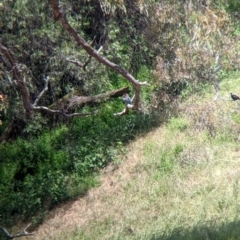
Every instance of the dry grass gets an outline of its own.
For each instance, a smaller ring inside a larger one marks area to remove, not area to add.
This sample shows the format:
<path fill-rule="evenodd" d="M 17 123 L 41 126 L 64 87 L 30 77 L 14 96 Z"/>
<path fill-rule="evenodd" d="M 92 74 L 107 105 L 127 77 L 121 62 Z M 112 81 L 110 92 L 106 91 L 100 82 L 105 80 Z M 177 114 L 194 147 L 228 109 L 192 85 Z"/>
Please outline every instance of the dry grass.
<path fill-rule="evenodd" d="M 48 220 L 41 225 L 34 236 L 35 240 L 46 239 L 134 239 L 240 239 L 240 230 L 238 230 L 240 207 L 239 185 L 240 175 L 240 149 L 238 140 L 239 124 L 234 121 L 230 113 L 239 109 L 238 104 L 234 102 L 218 100 L 210 103 L 210 98 L 200 98 L 196 96 L 182 106 L 182 116 L 172 120 L 167 124 L 143 137 L 141 137 L 129 145 L 127 158 L 109 166 L 102 172 L 100 186 L 90 190 L 87 195 L 54 210 Z"/>

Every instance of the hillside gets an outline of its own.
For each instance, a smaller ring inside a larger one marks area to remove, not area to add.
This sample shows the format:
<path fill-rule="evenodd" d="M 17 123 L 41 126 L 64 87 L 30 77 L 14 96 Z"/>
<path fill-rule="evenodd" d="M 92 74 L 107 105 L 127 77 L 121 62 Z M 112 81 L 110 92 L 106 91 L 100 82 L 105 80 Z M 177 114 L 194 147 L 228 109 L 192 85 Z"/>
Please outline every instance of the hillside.
<path fill-rule="evenodd" d="M 31 226 L 27 231 L 35 231 L 33 239 L 170 239 L 213 238 L 235 238 L 235 227 L 238 222 L 238 196 L 239 110 L 240 102 L 231 100 L 230 91 L 240 96 L 239 81 L 240 58 L 239 43 L 240 37 L 239 18 L 240 4 L 234 0 L 192 1 L 164 0 L 160 1 L 144 0 L 65 0 L 13 1 L 3 0 L 0 4 L 0 117 L 0 238 L 13 238 L 7 231 L 12 233 L 31 222 Z"/>
<path fill-rule="evenodd" d="M 204 94 L 193 95 L 181 104 L 181 112 L 177 118 L 171 118 L 169 122 L 132 142 L 127 148 L 127 156 L 119 156 L 119 160 L 106 168 L 101 174 L 99 186 L 92 189 L 86 195 L 64 205 L 52 211 L 48 218 L 38 229 L 34 237 L 38 240 L 43 239 L 240 239 L 239 234 L 239 199 L 240 156 L 239 137 L 239 112 L 240 102 L 231 101 L 229 95 L 232 90 L 236 93 L 240 93 L 239 81 L 240 77 L 235 75 L 230 79 L 221 83 L 221 93 L 216 101 L 212 101 L 214 94 L 213 87 L 208 87 Z"/>

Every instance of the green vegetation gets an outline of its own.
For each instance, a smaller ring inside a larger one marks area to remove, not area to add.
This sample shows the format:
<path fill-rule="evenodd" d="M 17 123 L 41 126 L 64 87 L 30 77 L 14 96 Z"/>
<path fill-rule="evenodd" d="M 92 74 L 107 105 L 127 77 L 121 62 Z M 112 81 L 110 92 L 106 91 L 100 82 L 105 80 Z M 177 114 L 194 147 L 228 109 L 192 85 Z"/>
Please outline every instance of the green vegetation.
<path fill-rule="evenodd" d="M 239 81 L 239 13 L 239 4 L 232 0 L 202 1 L 190 1 L 183 4 L 177 0 L 94 1 L 64 0 L 60 3 L 62 12 L 73 29 L 93 49 L 87 52 L 83 45 L 77 43 L 61 24 L 52 6 L 44 0 L 36 2 L 31 0 L 17 1 L 3 0 L 0 6 L 0 150 L 0 224 L 14 231 L 14 226 L 26 221 L 33 222 L 33 227 L 41 226 L 35 239 L 47 239 L 45 219 L 49 211 L 57 211 L 61 204 L 70 204 L 82 196 L 81 209 L 75 209 L 71 220 L 63 218 L 51 223 L 53 239 L 237 239 L 239 231 L 236 227 L 239 222 L 238 166 L 240 110 L 238 101 L 230 101 L 229 92 L 240 94 Z M 116 117 L 114 113 L 121 112 L 125 107 L 120 94 L 102 99 L 98 96 L 123 87 L 129 87 L 131 97 L 138 92 L 136 86 L 129 80 L 129 76 L 149 84 L 142 84 L 138 111 L 131 110 L 127 115 Z M 96 60 L 96 53 L 118 66 L 113 67 Z M 95 99 L 83 103 L 81 99 Z M 82 117 L 71 117 L 78 112 Z M 62 225 L 71 227 L 59 230 Z M 102 184 L 102 174 L 107 178 Z M 93 50 L 95 55 L 87 54 Z"/>
<path fill-rule="evenodd" d="M 100 115 L 83 119 L 76 119 L 67 127 L 63 125 L 54 130 L 42 134 L 38 137 L 32 137 L 27 140 L 19 139 L 11 143 L 1 145 L 0 157 L 2 160 L 0 164 L 1 173 L 0 177 L 1 187 L 0 191 L 2 195 L 0 202 L 0 212 L 5 216 L 4 224 L 10 224 L 19 216 L 24 219 L 28 219 L 33 217 L 37 223 L 42 220 L 46 211 L 50 209 L 60 202 L 71 199 L 84 193 L 98 182 L 94 173 L 116 159 L 117 154 L 123 153 L 124 149 L 123 145 L 133 138 L 137 134 L 148 130 L 154 123 L 147 115 L 141 114 L 130 115 L 125 118 L 113 119 L 111 110 L 106 110 Z"/>

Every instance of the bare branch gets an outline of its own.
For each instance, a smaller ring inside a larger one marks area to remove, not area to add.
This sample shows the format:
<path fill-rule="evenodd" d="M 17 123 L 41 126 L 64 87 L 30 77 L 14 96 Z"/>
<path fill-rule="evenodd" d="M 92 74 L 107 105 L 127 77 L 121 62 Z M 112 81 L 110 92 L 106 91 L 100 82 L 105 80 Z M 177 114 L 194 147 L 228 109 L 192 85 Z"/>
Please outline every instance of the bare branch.
<path fill-rule="evenodd" d="M 94 103 L 104 102 L 110 98 L 115 98 L 121 96 L 125 93 L 129 93 L 130 92 L 129 87 L 125 87 L 116 90 L 101 94 L 100 94 L 93 96 L 72 96 L 69 100 L 68 98 L 69 103 L 67 107 L 67 109 L 69 109 L 77 105 L 77 106 L 81 106 L 85 104 Z"/>
<path fill-rule="evenodd" d="M 67 61 L 72 63 L 79 67 L 83 67 L 84 71 L 86 71 L 86 68 L 87 66 L 90 62 L 92 58 L 93 57 L 89 55 L 89 56 L 86 62 L 84 63 L 77 61 L 71 60 L 68 58 L 66 58 Z M 102 49 L 103 47 L 102 46 L 98 49 L 97 53 L 99 53 Z"/>
<path fill-rule="evenodd" d="M 49 77 L 47 77 L 45 81 L 44 88 L 43 89 L 34 102 L 33 107 L 35 107 L 36 106 L 43 95 L 48 89 Z"/>
<path fill-rule="evenodd" d="M 17 231 L 15 234 L 11 235 L 5 228 L 1 227 L 0 228 L 6 237 L 6 239 L 13 239 L 19 237 L 26 236 L 30 236 L 34 234 L 34 232 L 29 233 L 29 232 L 26 231 L 27 229 L 31 224 L 30 222 L 26 227 L 22 230 Z"/>
<path fill-rule="evenodd" d="M 30 97 L 28 89 L 26 85 L 22 74 L 16 59 L 12 51 L 11 51 L 0 43 L 0 50 L 8 61 L 13 71 L 13 78 L 16 79 L 16 82 L 19 88 L 20 88 L 21 94 L 22 99 L 24 108 L 25 109 L 26 117 L 28 120 L 31 116 L 31 115 L 33 108 L 30 99 Z"/>
<path fill-rule="evenodd" d="M 90 45 L 92 48 L 96 39 L 97 35 L 95 35 L 91 43 L 90 44 Z"/>
<path fill-rule="evenodd" d="M 67 61 L 72 63 L 79 67 L 83 67 L 84 65 L 84 64 L 78 61 L 71 60 L 67 58 L 66 59 Z"/>
<path fill-rule="evenodd" d="M 140 82 L 138 83 L 142 86 L 150 86 L 150 84 L 146 81 L 144 82 Z"/>
<path fill-rule="evenodd" d="M 43 111 L 51 114 L 55 114 L 60 115 L 67 118 L 78 116 L 82 117 L 85 116 L 93 115 L 97 113 L 97 111 L 96 111 L 92 113 L 67 113 L 64 109 L 62 110 L 54 110 L 45 106 L 37 106 L 38 103 L 41 98 L 48 89 L 49 77 L 46 78 L 44 87 L 32 105 L 30 98 L 29 92 L 23 77 L 20 69 L 13 53 L 5 47 L 4 46 L 0 44 L 0 50 L 4 55 L 7 60 L 12 67 L 13 74 L 17 84 L 20 88 L 21 93 L 23 102 L 23 104 L 26 114 L 26 118 L 29 119 L 34 111 Z M 79 97 L 84 100 L 79 102 L 85 103 L 90 102 L 100 102 L 105 100 L 110 97 L 114 97 L 118 96 L 124 92 L 129 92 L 129 88 L 128 87 L 120 89 L 110 92 L 94 96 L 86 97 Z"/>
<path fill-rule="evenodd" d="M 53 110 L 44 106 L 38 106 L 33 108 L 35 109 L 33 110 L 38 111 L 43 111 L 51 114 L 55 114 L 60 115 L 66 118 L 71 118 L 77 116 L 85 117 L 86 116 L 94 115 L 99 112 L 97 111 L 92 112 L 94 113 L 73 113 L 69 114 L 62 110 Z"/>
<path fill-rule="evenodd" d="M 114 116 L 121 116 L 129 114 L 129 108 L 127 107 L 122 111 L 114 114 Z"/>
<path fill-rule="evenodd" d="M 83 68 L 85 72 L 86 70 L 87 65 L 90 63 L 90 62 L 92 58 L 91 54 L 90 56 L 89 54 L 88 60 L 84 63 Z M 104 47 L 101 46 L 97 51 L 98 54 L 102 49 Z"/>
<path fill-rule="evenodd" d="M 217 100 L 219 96 L 219 92 L 216 92 L 216 93 L 213 99 L 212 98 L 212 102 L 216 101 Z"/>
<path fill-rule="evenodd" d="M 1 227 L 0 228 L 0 229 L 4 234 L 6 237 L 10 237 L 11 236 L 7 230 L 5 228 Z"/>
<path fill-rule="evenodd" d="M 83 67 L 84 71 L 86 71 L 86 67 L 90 61 L 92 57 L 91 58 L 90 54 L 86 62 L 84 63 L 77 61 L 71 60 L 68 58 L 66 58 L 67 61 L 72 63 L 79 67 Z M 92 47 L 96 39 L 96 35 L 95 35 L 91 43 L 90 44 L 91 48 Z M 100 52 L 102 48 L 101 46 L 99 51 L 98 49 L 98 52 Z"/>

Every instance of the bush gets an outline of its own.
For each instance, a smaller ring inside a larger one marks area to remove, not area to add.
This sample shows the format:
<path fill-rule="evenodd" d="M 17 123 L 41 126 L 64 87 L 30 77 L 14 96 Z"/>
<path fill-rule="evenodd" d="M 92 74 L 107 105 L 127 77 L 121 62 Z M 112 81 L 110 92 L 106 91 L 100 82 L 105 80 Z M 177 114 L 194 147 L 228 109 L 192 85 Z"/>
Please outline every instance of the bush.
<path fill-rule="evenodd" d="M 131 112 L 129 115 L 119 118 L 113 117 L 113 109 L 122 108 L 124 103 L 116 101 L 116 103 L 106 104 L 98 115 L 85 118 L 76 118 L 68 128 L 63 125 L 52 131 L 43 133 L 38 137 L 32 137 L 28 140 L 20 139 L 4 145 L 0 145 L 0 159 L 2 159 L 0 166 L 0 192 L 2 196 L 0 200 L 0 212 L 7 216 L 0 223 L 6 226 L 12 223 L 19 216 L 23 219 L 35 217 L 35 221 L 42 221 L 43 213 L 57 204 L 66 200 L 85 193 L 91 187 L 97 183 L 95 175 L 99 170 L 115 159 L 118 153 L 124 149 L 124 144 L 133 139 L 135 135 L 150 129 L 155 120 L 148 114 Z"/>

